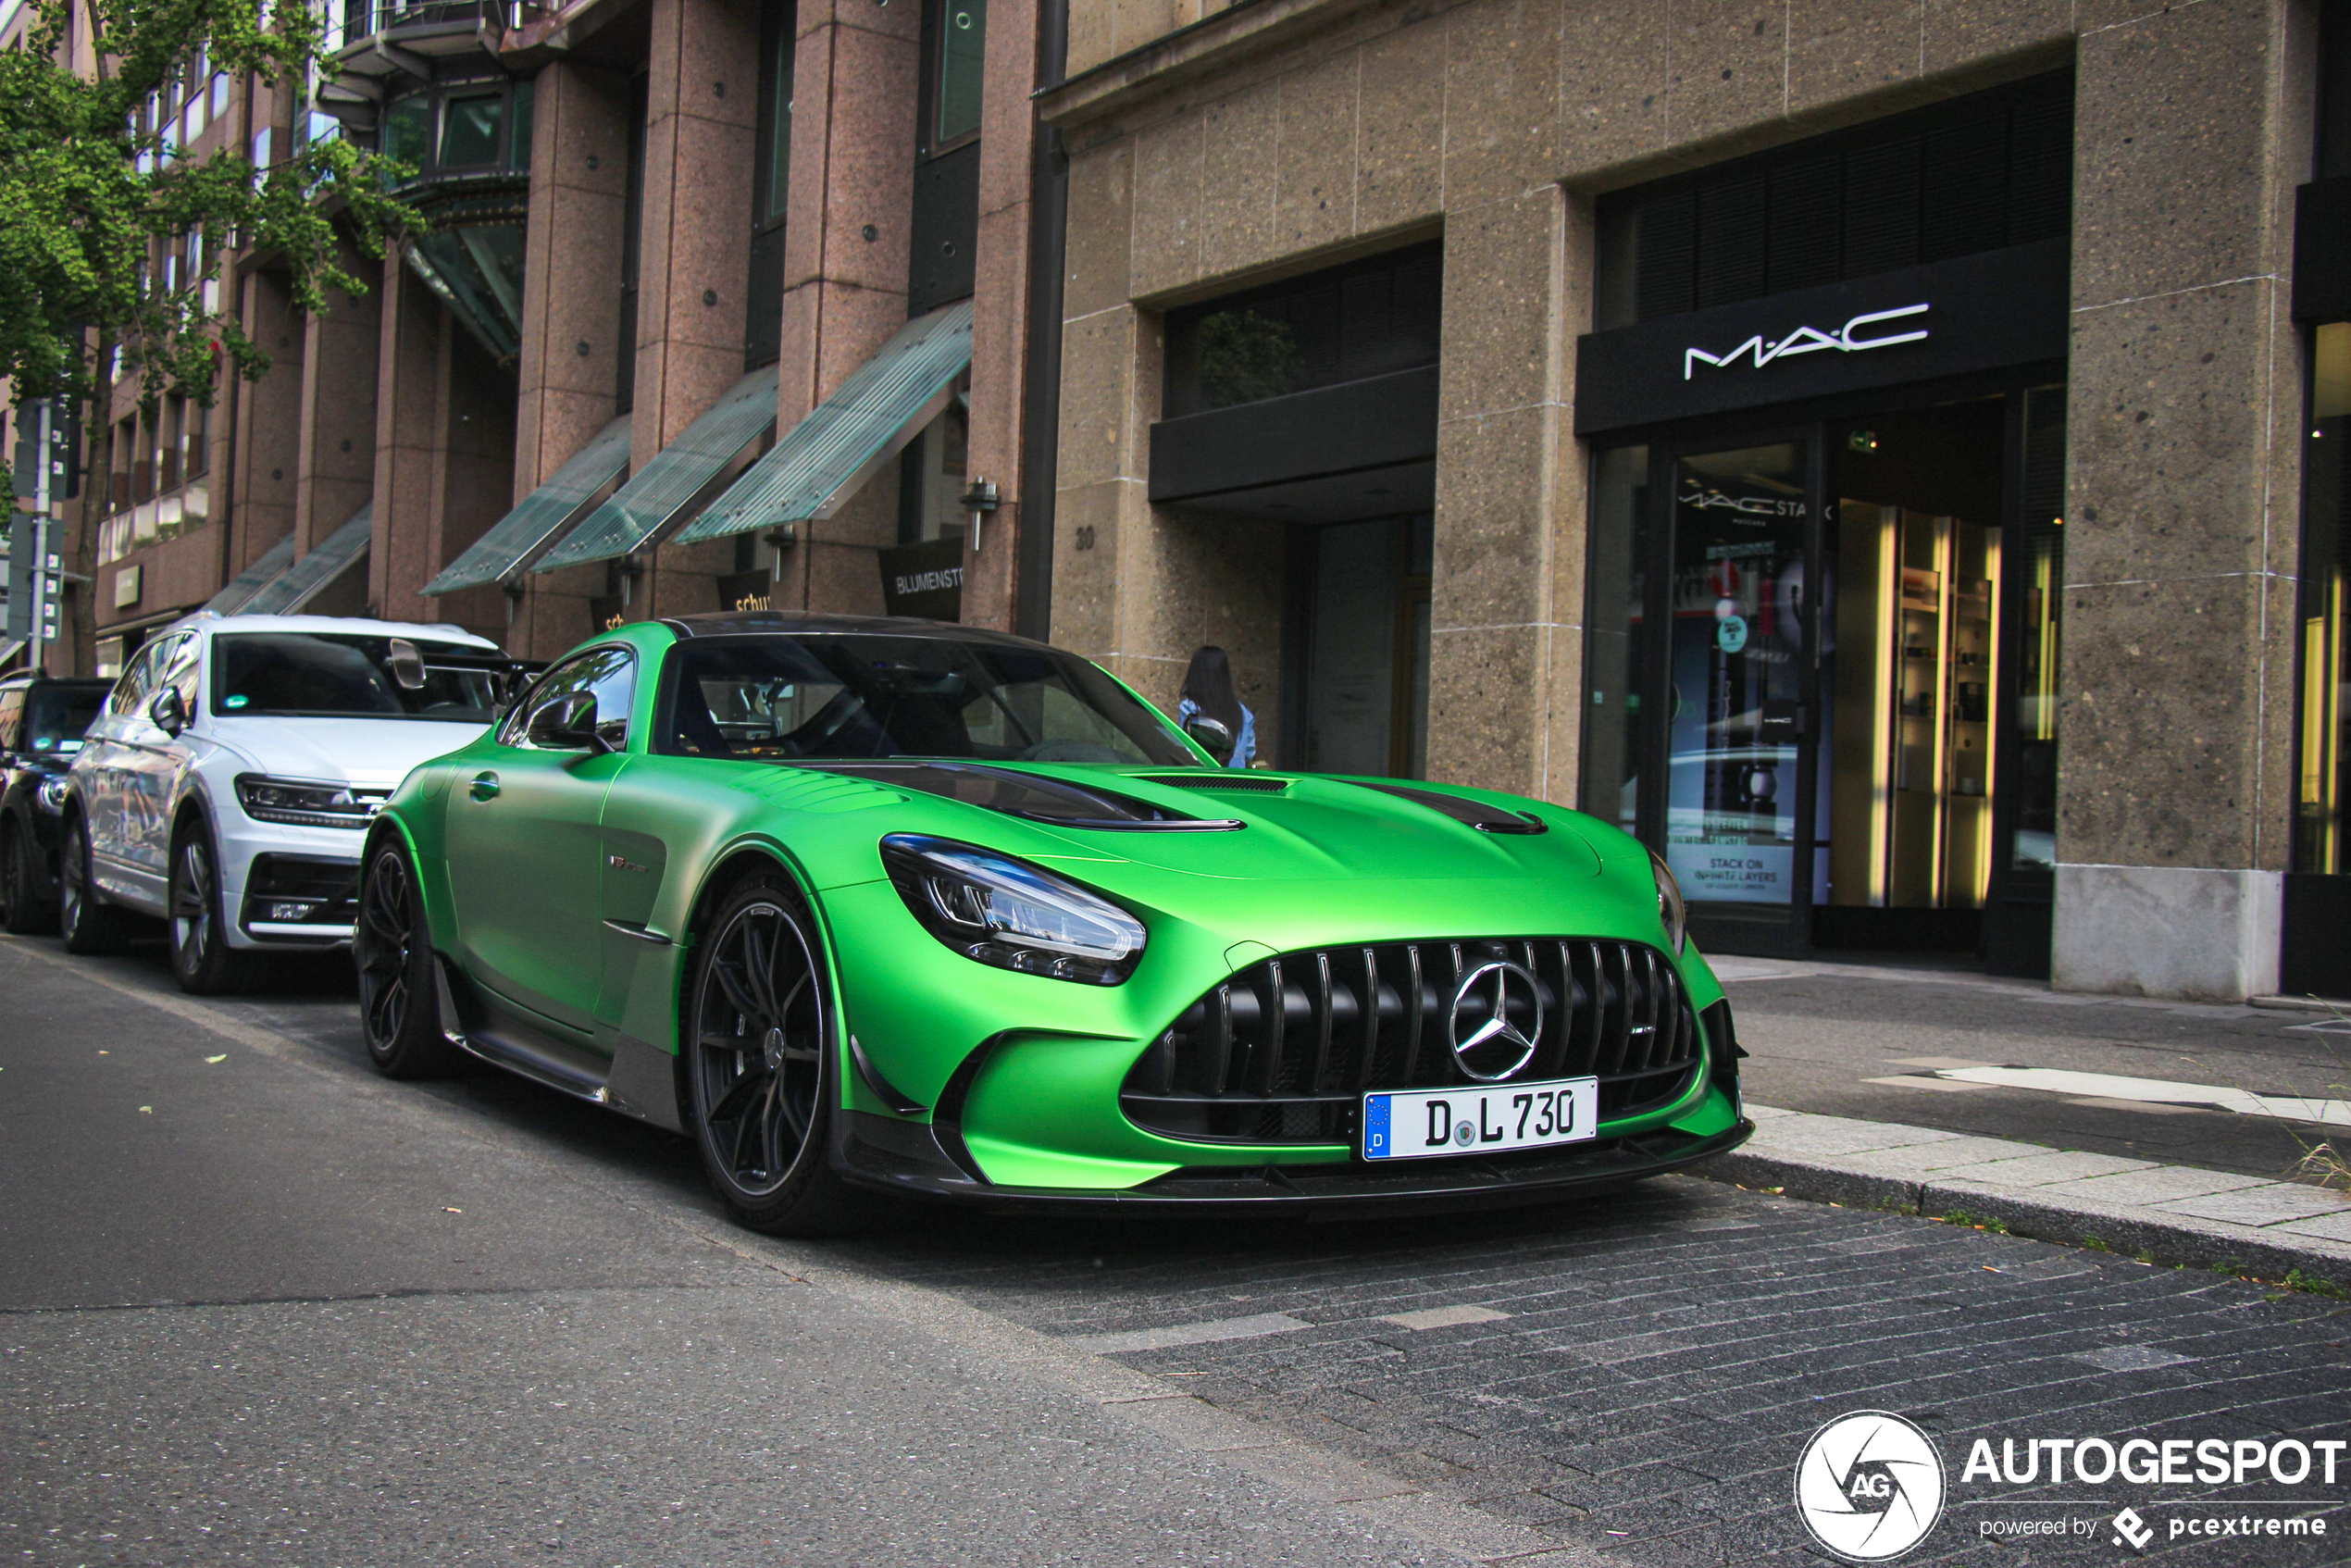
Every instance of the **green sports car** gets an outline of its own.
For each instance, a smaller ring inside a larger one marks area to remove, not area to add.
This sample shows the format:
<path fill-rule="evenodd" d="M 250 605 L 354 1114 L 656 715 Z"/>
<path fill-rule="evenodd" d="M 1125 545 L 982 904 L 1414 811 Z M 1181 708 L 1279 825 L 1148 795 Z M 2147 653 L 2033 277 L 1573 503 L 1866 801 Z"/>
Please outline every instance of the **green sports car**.
<path fill-rule="evenodd" d="M 1292 1209 L 1326 1213 L 1539 1201 L 1668 1170 L 1732 1148 L 1746 1138 L 1729 1004 L 1686 934 L 1673 878 L 1635 839 L 1577 812 L 1481 790 L 1227 767 L 1099 666 L 1042 643 L 918 620 L 753 613 L 628 624 L 557 660 L 479 741 L 413 771 L 369 830 L 355 945 L 367 1042 L 381 1072 L 420 1077 L 474 1057 L 692 1137 L 726 1205 L 749 1226 L 805 1234 L 854 1225 L 882 1194 L 1062 1210 Z"/>

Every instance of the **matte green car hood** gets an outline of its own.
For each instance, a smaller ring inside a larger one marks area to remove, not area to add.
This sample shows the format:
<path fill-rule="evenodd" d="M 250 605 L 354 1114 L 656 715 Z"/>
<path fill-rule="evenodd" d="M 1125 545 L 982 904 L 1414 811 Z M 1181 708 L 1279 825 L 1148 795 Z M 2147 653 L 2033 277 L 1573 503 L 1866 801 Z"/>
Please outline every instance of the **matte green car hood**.
<path fill-rule="evenodd" d="M 1177 788 L 1151 782 L 1152 773 L 1122 769 L 1032 766 L 1017 770 L 1114 791 L 1174 812 L 1204 818 L 1240 821 L 1241 829 L 1223 831 L 1088 830 L 1046 828 L 1076 848 L 1195 876 L 1250 880 L 1399 880 L 1512 877 L 1534 872 L 1562 877 L 1589 877 L 1600 873 L 1601 859 L 1559 814 L 1540 833 L 1493 833 L 1472 827 L 1425 804 L 1367 785 L 1332 777 L 1240 775 L 1254 781 L 1291 777 L 1289 787 L 1277 792 L 1258 789 Z"/>

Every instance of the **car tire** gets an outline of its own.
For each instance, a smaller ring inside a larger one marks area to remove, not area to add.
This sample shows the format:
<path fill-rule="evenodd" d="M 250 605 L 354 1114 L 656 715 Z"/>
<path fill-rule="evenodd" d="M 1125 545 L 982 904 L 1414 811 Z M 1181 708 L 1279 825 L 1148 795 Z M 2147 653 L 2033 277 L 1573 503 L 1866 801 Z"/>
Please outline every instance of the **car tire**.
<path fill-rule="evenodd" d="M 840 1092 L 837 1018 L 815 924 L 797 891 L 779 876 L 765 876 L 743 883 L 723 899 L 696 949 L 681 1021 L 680 1108 L 713 1186 L 737 1222 L 765 1234 L 802 1237 L 839 1234 L 864 1227 L 881 1216 L 884 1202 L 844 1184 L 831 1164 L 829 1143 Z"/>
<path fill-rule="evenodd" d="M 56 929 L 56 909 L 51 901 L 38 897 L 36 853 L 23 828 L 14 821 L 0 821 L 0 927 L 14 935 L 44 934 Z"/>
<path fill-rule="evenodd" d="M 96 890 L 91 864 L 92 853 L 86 820 L 78 815 L 68 819 L 61 844 L 60 860 L 59 926 L 68 952 L 86 956 L 116 954 L 124 951 L 131 935 L 131 914 L 104 901 Z"/>
<path fill-rule="evenodd" d="M 358 978 L 364 1039 L 373 1065 L 384 1076 L 398 1080 L 452 1076 L 465 1070 L 466 1057 L 442 1033 L 436 959 L 414 865 L 404 847 L 394 839 L 374 849 L 363 869 L 353 950 Z"/>
<path fill-rule="evenodd" d="M 202 996 L 231 994 L 252 988 L 267 961 L 267 955 L 236 950 L 230 945 L 217 849 L 207 825 L 200 817 L 187 822 L 173 840 L 167 892 L 168 931 L 172 970 L 182 991 Z"/>

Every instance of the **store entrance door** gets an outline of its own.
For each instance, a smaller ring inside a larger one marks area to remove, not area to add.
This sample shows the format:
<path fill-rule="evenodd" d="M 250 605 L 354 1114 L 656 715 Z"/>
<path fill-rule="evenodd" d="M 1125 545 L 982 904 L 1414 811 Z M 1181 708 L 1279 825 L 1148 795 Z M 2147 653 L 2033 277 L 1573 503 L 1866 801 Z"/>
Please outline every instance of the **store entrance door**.
<path fill-rule="evenodd" d="M 1596 613 L 1615 572 L 1630 614 L 1622 643 L 1607 633 L 1593 641 L 1592 701 L 1602 711 L 1623 701 L 1625 728 L 1594 727 L 1596 773 L 1623 779 L 1623 821 L 1663 855 L 1684 888 L 1698 940 L 1715 951 L 1795 957 L 1822 947 L 1975 952 L 1996 869 L 1995 783 L 2004 761 L 1996 745 L 2001 661 L 2001 549 L 2007 414 L 2001 397 L 1747 436 L 1620 449 L 1601 458 L 1595 527 L 1624 519 L 1628 550 L 1595 549 Z M 1622 765 L 1600 756 L 1623 736 Z"/>
<path fill-rule="evenodd" d="M 1814 440 L 1806 437 L 1700 450 L 1661 451 L 1670 537 L 1665 767 L 1662 771 L 1664 859 L 1680 880 L 1701 940 L 1734 950 L 1780 952 L 1802 946 L 1810 896 L 1811 756 L 1802 739 L 1813 730 L 1812 631 L 1805 591 L 1815 549 Z"/>

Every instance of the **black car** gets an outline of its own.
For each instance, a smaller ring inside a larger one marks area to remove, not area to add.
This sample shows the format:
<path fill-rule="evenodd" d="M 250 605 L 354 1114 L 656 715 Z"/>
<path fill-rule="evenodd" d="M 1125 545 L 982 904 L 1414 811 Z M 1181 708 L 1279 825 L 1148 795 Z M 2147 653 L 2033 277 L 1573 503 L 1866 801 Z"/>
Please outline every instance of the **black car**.
<path fill-rule="evenodd" d="M 0 679 L 0 925 L 15 935 L 54 930 L 57 916 L 57 835 L 67 771 L 114 683 L 96 678 L 57 678 L 22 673 Z"/>

